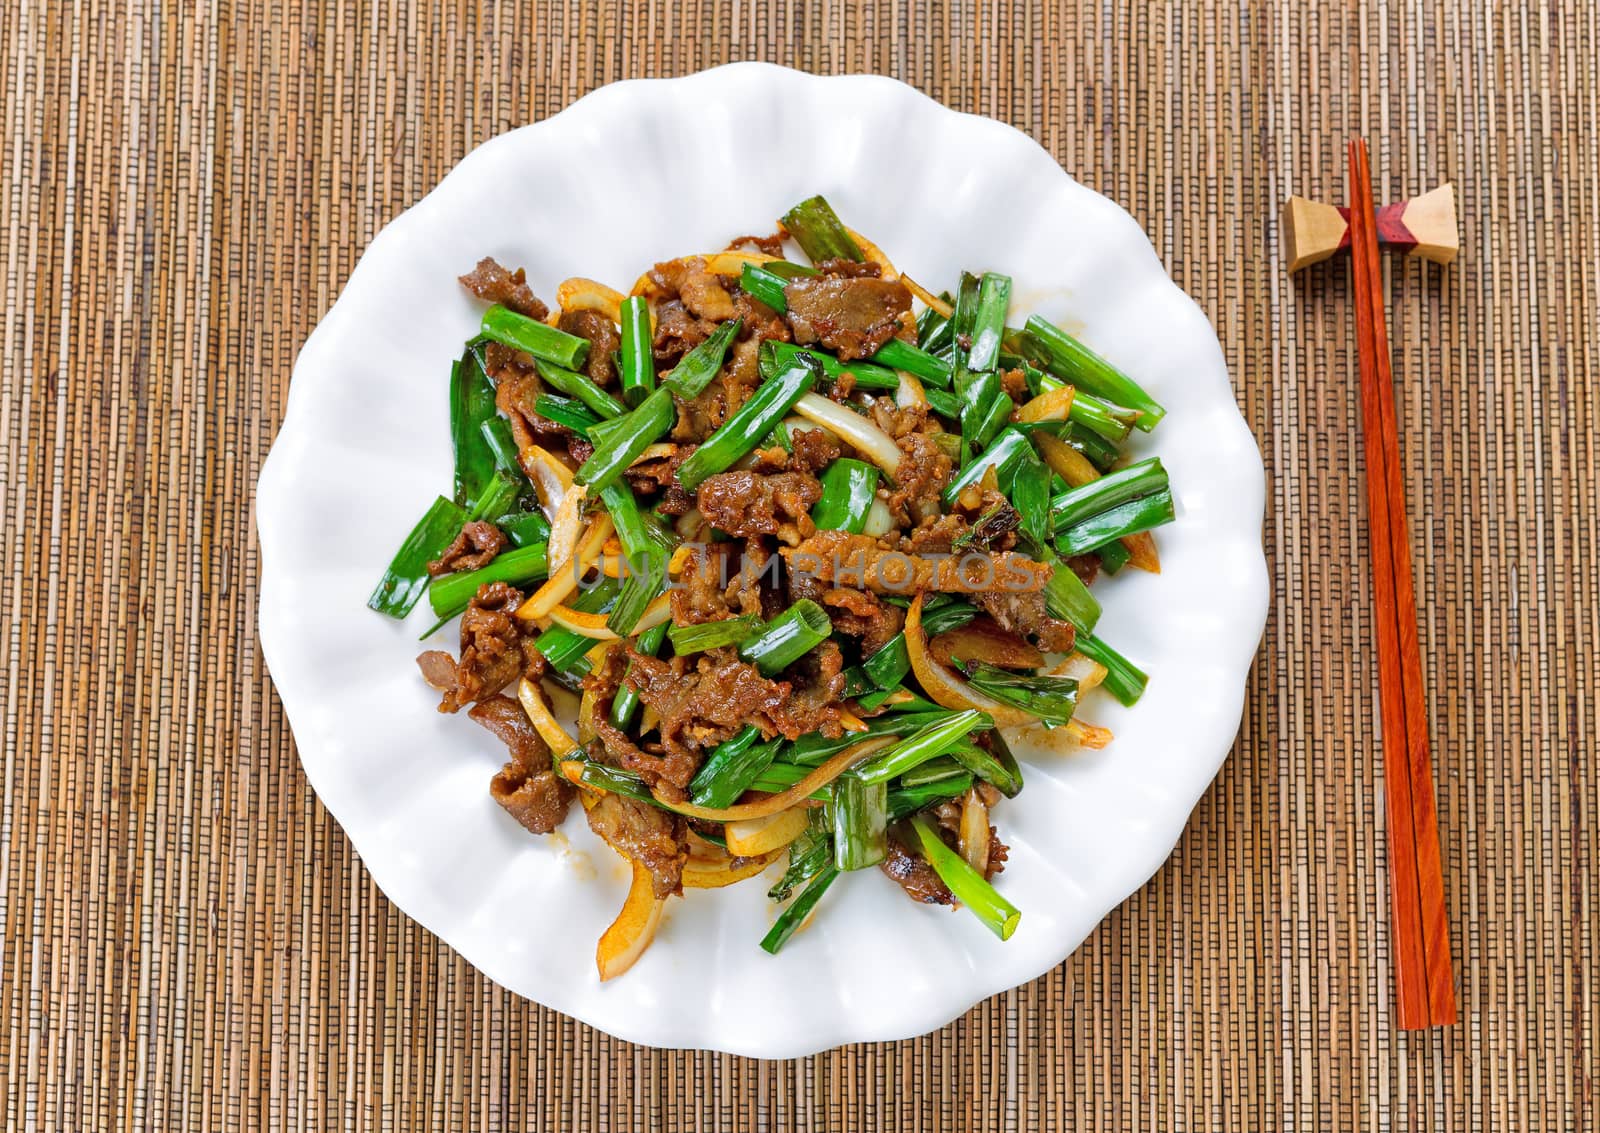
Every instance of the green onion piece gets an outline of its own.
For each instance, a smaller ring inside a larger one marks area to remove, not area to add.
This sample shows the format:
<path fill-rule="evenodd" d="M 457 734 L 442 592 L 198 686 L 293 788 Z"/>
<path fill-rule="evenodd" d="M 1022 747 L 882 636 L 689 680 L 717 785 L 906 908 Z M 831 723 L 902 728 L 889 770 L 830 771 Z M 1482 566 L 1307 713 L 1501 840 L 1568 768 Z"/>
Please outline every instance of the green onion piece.
<path fill-rule="evenodd" d="M 534 411 L 540 416 L 565 426 L 581 436 L 588 438 L 590 428 L 599 423 L 600 418 L 577 400 L 552 394 L 542 393 L 535 398 Z"/>
<path fill-rule="evenodd" d="M 469 520 L 482 520 L 510 511 L 517 503 L 527 485 L 525 478 L 519 474 L 514 477 L 501 471 L 496 471 L 480 492 L 477 502 L 469 514 Z"/>
<path fill-rule="evenodd" d="M 911 373 L 925 384 L 948 389 L 952 383 L 952 369 L 950 363 L 900 338 L 890 337 L 872 357 L 873 362 L 882 366 Z"/>
<path fill-rule="evenodd" d="M 821 606 L 811 599 L 801 599 L 772 619 L 756 634 L 742 643 L 739 656 L 745 661 L 756 666 L 763 676 L 771 677 L 793 663 L 828 637 L 832 631 L 832 622 Z"/>
<path fill-rule="evenodd" d="M 1120 459 L 1121 453 L 1116 442 L 1109 441 L 1090 430 L 1072 423 L 1058 434 L 1060 438 L 1087 458 L 1102 474 L 1110 471 Z"/>
<path fill-rule="evenodd" d="M 537 363 L 537 370 L 543 381 L 560 392 L 577 399 L 603 420 L 611 420 L 619 417 L 627 411 L 627 407 L 585 375 L 541 359 Z"/>
<path fill-rule="evenodd" d="M 1091 634 L 1081 634 L 1076 637 L 1075 648 L 1086 656 L 1104 666 L 1108 673 L 1102 684 L 1122 704 L 1130 706 L 1138 701 L 1148 685 L 1148 676 L 1133 663 L 1110 646 Z"/>
<path fill-rule="evenodd" d="M 924 395 L 933 411 L 939 415 L 951 421 L 959 421 L 960 403 L 954 394 L 944 390 L 924 387 Z"/>
<path fill-rule="evenodd" d="M 784 741 L 780 736 L 764 743 L 753 742 L 760 738 L 760 730 L 748 724 L 739 734 L 714 748 L 689 785 L 693 805 L 720 809 L 733 805 L 771 763 Z"/>
<path fill-rule="evenodd" d="M 988 407 L 976 422 L 972 439 L 973 446 L 979 448 L 990 444 L 1000 431 L 1009 425 L 1015 404 L 1010 396 L 1003 392 L 999 392 L 988 402 Z"/>
<path fill-rule="evenodd" d="M 768 338 L 760 346 L 760 363 L 763 376 L 789 368 L 801 356 L 809 357 L 822 367 L 823 372 L 832 383 L 847 374 L 853 377 L 856 389 L 893 391 L 898 389 L 899 379 L 895 371 L 876 364 L 861 362 L 842 362 L 830 354 Z"/>
<path fill-rule="evenodd" d="M 367 602 L 369 608 L 396 618 L 405 618 L 428 587 L 427 564 L 438 558 L 451 543 L 468 517 L 467 512 L 452 501 L 441 496 L 434 501 L 402 543 Z"/>
<path fill-rule="evenodd" d="M 756 447 L 803 395 L 811 390 L 821 372 L 820 365 L 801 358 L 795 366 L 762 382 L 745 402 L 718 427 L 677 469 L 677 478 L 685 489 L 693 493 L 707 477 L 724 471 Z"/>
<path fill-rule="evenodd" d="M 788 868 L 780 879 L 768 892 L 768 897 L 775 901 L 788 900 L 795 888 L 804 884 L 833 862 L 832 837 L 815 823 L 789 846 Z"/>
<path fill-rule="evenodd" d="M 454 462 L 454 490 L 456 502 L 465 508 L 473 507 L 497 469 L 496 455 L 481 430 L 486 421 L 496 417 L 495 391 L 475 351 L 469 347 L 452 367 L 450 385 L 450 425 Z"/>
<path fill-rule="evenodd" d="M 1001 432 L 991 447 L 966 465 L 946 488 L 943 498 L 946 507 L 953 506 L 965 489 L 980 482 L 988 468 L 994 467 L 1002 491 L 1007 490 L 1017 466 L 1033 452 L 1031 443 L 1023 432 L 1014 428 L 1007 428 Z"/>
<path fill-rule="evenodd" d="M 640 405 L 624 416 L 618 418 L 601 434 L 599 426 L 591 430 L 590 438 L 596 448 L 573 477 L 576 483 L 589 486 L 591 496 L 601 493 L 618 479 L 626 469 L 651 444 L 658 440 L 672 425 L 676 413 L 671 391 L 665 388 L 658 388 L 647 396 Z"/>
<path fill-rule="evenodd" d="M 899 685 L 910 670 L 910 661 L 903 632 L 895 635 L 877 652 L 863 663 L 863 669 L 880 689 L 891 689 Z M 966 624 L 977 616 L 976 608 L 964 602 L 948 602 L 931 609 L 925 604 L 922 623 L 924 633 L 928 638 Z"/>
<path fill-rule="evenodd" d="M 637 692 L 626 684 L 626 677 L 632 666 L 631 660 L 624 674 L 624 682 L 618 689 L 613 699 L 610 715 L 612 724 L 622 730 L 630 729 L 641 704 Z M 643 655 L 656 656 L 666 638 L 668 623 L 661 623 L 639 634 L 635 642 L 635 651 Z"/>
<path fill-rule="evenodd" d="M 1070 422 L 1113 445 L 1122 445 L 1139 416 L 1135 411 L 1126 410 L 1085 393 L 1076 392 L 1067 416 Z"/>
<path fill-rule="evenodd" d="M 1035 314 L 1027 320 L 1022 340 L 1024 352 L 1059 378 L 1094 395 L 1139 411 L 1135 427 L 1147 432 L 1153 429 L 1165 415 L 1165 409 L 1131 378 L 1067 333 Z"/>
<path fill-rule="evenodd" d="M 1053 532 L 1050 504 L 1051 475 L 1049 471 L 1030 446 L 1011 474 L 1010 501 L 1019 515 L 1021 530 L 1037 542 L 1046 542 Z"/>
<path fill-rule="evenodd" d="M 844 226 L 827 201 L 819 194 L 801 202 L 784 214 L 781 220 L 784 227 L 814 263 L 820 263 L 832 259 L 842 259 L 859 262 L 864 258 L 860 247 Z"/>
<path fill-rule="evenodd" d="M 924 818 L 916 817 L 912 821 L 926 859 L 957 900 L 971 911 L 1002 940 L 1008 940 L 1020 921 L 1020 911 L 996 891 L 988 881 L 942 841 Z"/>
<path fill-rule="evenodd" d="M 887 801 L 890 822 L 899 821 L 935 802 L 945 799 L 964 795 L 972 786 L 975 777 L 970 773 L 964 771 L 957 776 L 941 779 L 911 787 L 904 787 L 889 790 Z"/>
<path fill-rule="evenodd" d="M 1052 565 L 1052 575 L 1045 587 L 1046 607 L 1051 616 L 1071 623 L 1079 633 L 1091 633 L 1101 614 L 1101 605 L 1078 576 L 1064 564 L 1052 548 L 1043 544 L 1031 548 L 1032 557 Z"/>
<path fill-rule="evenodd" d="M 847 667 L 843 673 L 844 683 L 840 693 L 841 699 L 850 699 L 862 696 L 871 692 L 880 692 L 860 665 Z"/>
<path fill-rule="evenodd" d="M 655 387 L 655 374 L 652 350 L 652 339 L 649 305 L 643 296 L 629 296 L 622 301 L 620 313 L 621 318 L 620 383 L 624 401 L 630 406 L 637 406 Z"/>
<path fill-rule="evenodd" d="M 953 711 L 940 709 L 931 712 L 896 714 L 887 714 L 866 720 L 865 731 L 847 732 L 835 739 L 829 739 L 817 733 L 808 734 L 791 744 L 778 755 L 780 764 L 791 764 L 806 767 L 815 767 L 851 745 L 874 736 L 889 735 L 909 735 L 927 726 L 950 720 L 957 714 Z"/>
<path fill-rule="evenodd" d="M 950 748 L 950 757 L 976 777 L 990 783 L 1008 797 L 1014 797 L 1021 791 L 1023 784 L 1020 769 L 999 731 L 989 732 L 990 741 L 995 747 L 993 753 L 970 741 L 963 741 Z"/>
<path fill-rule="evenodd" d="M 777 793 L 787 790 L 797 784 L 814 769 L 810 766 L 775 761 L 760 772 L 748 789 L 769 793 Z M 807 797 L 813 801 L 831 802 L 833 797 L 833 785 L 828 783 Z M 852 739 L 860 739 L 858 732 Z M 780 757 L 782 752 L 780 744 Z"/>
<path fill-rule="evenodd" d="M 491 340 L 527 352 L 535 357 L 571 369 L 582 366 L 587 358 L 590 345 L 587 339 L 567 333 L 547 324 L 527 317 L 496 304 L 485 311 L 482 320 L 482 333 Z"/>
<path fill-rule="evenodd" d="M 947 755 L 935 758 L 905 773 L 900 777 L 899 782 L 902 787 L 922 786 L 945 778 L 967 774 L 967 769 L 952 756 Z"/>
<path fill-rule="evenodd" d="M 731 645 L 740 645 L 759 631 L 761 625 L 760 620 L 755 614 L 747 614 L 712 622 L 690 625 L 673 624 L 667 634 L 678 656 Z"/>
<path fill-rule="evenodd" d="M 585 785 L 620 795 L 655 806 L 659 805 L 641 777 L 636 774 L 596 762 L 585 758 L 582 762 L 581 780 Z"/>
<path fill-rule="evenodd" d="M 1175 520 L 1175 507 L 1170 491 L 1163 489 L 1154 494 L 1129 501 L 1067 528 L 1056 538 L 1056 548 L 1061 554 L 1069 556 L 1086 553 L 1117 539 L 1146 531 Z"/>
<path fill-rule="evenodd" d="M 552 669 L 569 677 L 581 677 L 589 671 L 590 666 L 585 655 L 598 643 L 594 640 L 558 625 L 551 625 L 534 640 L 533 647 L 546 658 Z M 583 591 L 567 605 L 574 610 L 587 613 L 607 612 L 618 596 L 620 587 L 616 579 L 602 578 L 598 583 Z"/>
<path fill-rule="evenodd" d="M 1059 532 L 1131 500 L 1154 494 L 1169 487 L 1169 477 L 1158 457 L 1152 457 L 1069 490 L 1051 501 L 1051 509 L 1055 530 Z"/>
<path fill-rule="evenodd" d="M 965 667 L 967 680 L 977 690 L 995 699 L 1026 711 L 1048 725 L 1061 725 L 1070 721 L 1077 707 L 1078 685 L 1077 679 L 1061 676 L 1039 675 L 1032 676 L 1014 673 L 983 662 L 972 662 Z"/>
<path fill-rule="evenodd" d="M 494 522 L 509 538 L 516 547 L 523 548 L 548 541 L 550 530 L 549 523 L 541 513 L 533 511 L 506 514 L 497 518 Z"/>
<path fill-rule="evenodd" d="M 885 782 L 928 760 L 947 753 L 951 745 L 976 729 L 992 727 L 988 715 L 974 709 L 957 712 L 946 720 L 928 725 L 856 768 L 851 772 L 866 784 Z"/>
<path fill-rule="evenodd" d="M 1118 539 L 1102 545 L 1096 551 L 1101 567 L 1108 575 L 1114 576 L 1131 560 L 1131 553 L 1122 540 Z"/>
<path fill-rule="evenodd" d="M 810 514 L 818 530 L 840 530 L 859 535 L 864 529 L 879 482 L 879 469 L 874 465 L 852 458 L 840 458 L 832 462 L 821 475 L 822 495 Z"/>
<path fill-rule="evenodd" d="M 917 319 L 918 333 L 917 345 L 925 352 L 935 354 L 950 347 L 953 342 L 953 326 L 950 320 L 932 308 L 926 308 Z M 946 292 L 942 297 L 949 303 L 950 297 Z"/>
<path fill-rule="evenodd" d="M 1009 307 L 1012 285 L 1011 277 L 987 271 L 981 278 L 971 330 L 971 346 L 967 354 L 967 368 L 973 371 L 992 370 L 998 366 L 1006 312 Z"/>
<path fill-rule="evenodd" d="M 783 911 L 761 942 L 761 948 L 775 956 L 811 912 L 826 891 L 839 876 L 839 871 L 834 865 L 828 864 L 822 868 L 801 893 Z"/>
<path fill-rule="evenodd" d="M 728 348 L 743 326 L 741 319 L 723 322 L 709 337 L 686 353 L 663 380 L 663 384 L 679 397 L 689 400 L 700 395 L 721 370 Z"/>
<path fill-rule="evenodd" d="M 742 268 L 740 286 L 742 290 L 779 314 L 785 313 L 787 309 L 787 299 L 784 289 L 788 281 L 781 275 L 771 270 L 770 265 L 758 265 L 747 261 Z"/>
<path fill-rule="evenodd" d="M 867 868 L 883 860 L 887 851 L 887 781 L 869 783 L 848 772 L 836 780 L 832 809 L 834 820 L 835 867 L 843 871 Z"/>
<path fill-rule="evenodd" d="M 497 414 L 484 420 L 481 427 L 481 434 L 493 453 L 497 468 L 504 473 L 520 476 L 524 475 L 520 465 L 518 448 L 507 420 Z"/>

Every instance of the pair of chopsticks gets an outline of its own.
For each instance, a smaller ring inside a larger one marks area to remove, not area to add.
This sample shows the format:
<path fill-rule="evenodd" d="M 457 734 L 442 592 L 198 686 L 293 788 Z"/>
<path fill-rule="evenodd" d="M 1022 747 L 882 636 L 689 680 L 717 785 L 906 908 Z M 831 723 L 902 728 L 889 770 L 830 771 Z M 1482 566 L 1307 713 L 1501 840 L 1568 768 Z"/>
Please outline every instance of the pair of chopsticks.
<path fill-rule="evenodd" d="M 1355 139 L 1348 145 L 1352 268 L 1356 296 L 1362 418 L 1379 658 L 1380 691 L 1398 1023 L 1405 1030 L 1452 1024 L 1457 1018 L 1418 638 L 1416 603 L 1397 436 L 1392 375 L 1368 152 L 1365 140 Z"/>

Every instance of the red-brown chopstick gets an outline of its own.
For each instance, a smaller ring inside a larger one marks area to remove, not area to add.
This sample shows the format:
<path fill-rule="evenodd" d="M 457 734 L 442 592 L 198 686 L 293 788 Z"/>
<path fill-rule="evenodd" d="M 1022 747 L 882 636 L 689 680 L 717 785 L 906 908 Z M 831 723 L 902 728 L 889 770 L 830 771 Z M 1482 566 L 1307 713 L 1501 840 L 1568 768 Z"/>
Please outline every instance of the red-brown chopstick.
<path fill-rule="evenodd" d="M 1393 386 L 1367 145 L 1358 138 L 1349 143 L 1351 252 L 1356 296 L 1363 428 L 1378 647 L 1398 1023 L 1404 1029 L 1453 1024 L 1457 1019 L 1419 649 L 1415 595 L 1394 406 Z"/>

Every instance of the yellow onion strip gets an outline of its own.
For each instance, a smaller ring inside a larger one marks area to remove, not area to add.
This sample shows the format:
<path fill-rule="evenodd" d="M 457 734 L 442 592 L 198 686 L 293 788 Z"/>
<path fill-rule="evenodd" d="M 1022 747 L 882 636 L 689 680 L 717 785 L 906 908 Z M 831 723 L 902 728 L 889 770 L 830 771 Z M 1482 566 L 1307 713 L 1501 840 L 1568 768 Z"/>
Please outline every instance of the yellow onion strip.
<path fill-rule="evenodd" d="M 607 626 L 607 614 L 582 612 L 563 605 L 557 605 L 548 612 L 550 621 L 580 636 L 603 642 L 612 642 L 620 640 L 621 636 Z M 637 634 L 671 619 L 670 595 L 663 594 L 652 600 L 643 613 L 633 632 Z"/>
<path fill-rule="evenodd" d="M 1109 729 L 1084 722 L 1075 718 L 1064 725 L 1049 729 L 1038 723 L 1028 727 L 1004 728 L 1008 741 L 1018 741 L 1060 753 L 1064 753 L 1082 749 L 1099 750 L 1107 746 L 1114 737 Z"/>
<path fill-rule="evenodd" d="M 580 575 L 599 558 L 603 546 L 614 530 L 610 516 L 602 511 L 597 515 L 571 555 L 558 563 L 553 550 L 547 581 L 517 609 L 516 616 L 524 621 L 545 617 L 571 593 L 577 589 Z M 555 541 L 553 531 L 551 542 L 553 548 Z"/>
<path fill-rule="evenodd" d="M 615 289 L 588 278 L 574 277 L 563 281 L 557 287 L 557 302 L 562 311 L 590 310 L 604 314 L 614 323 L 621 323 L 621 304 L 624 297 Z"/>
<path fill-rule="evenodd" d="M 859 742 L 844 749 L 819 766 L 796 784 L 784 791 L 753 802 L 720 809 L 700 807 L 691 804 L 677 803 L 656 793 L 655 798 L 665 808 L 686 816 L 725 823 L 765 817 L 805 802 L 811 794 L 830 783 L 851 767 L 873 753 L 899 740 L 899 736 L 877 736 Z"/>
<path fill-rule="evenodd" d="M 632 881 L 625 901 L 617 917 L 597 942 L 596 961 L 600 979 L 604 981 L 623 974 L 635 963 L 652 942 L 660 922 L 665 901 L 655 897 L 649 870 L 636 861 L 632 861 Z"/>
<path fill-rule="evenodd" d="M 533 484 L 547 518 L 554 522 L 560 506 L 570 493 L 573 486 L 573 471 L 547 450 L 537 445 L 529 445 L 519 451 L 519 462 L 525 473 Z"/>
<path fill-rule="evenodd" d="M 518 687 L 518 698 L 531 722 L 540 736 L 550 748 L 555 758 L 562 758 L 579 749 L 578 743 L 552 716 L 540 690 L 535 683 L 523 677 Z"/>
<path fill-rule="evenodd" d="M 822 426 L 860 451 L 892 477 L 898 470 L 903 454 L 892 438 L 870 421 L 846 407 L 815 393 L 807 393 L 794 406 L 794 412 L 809 421 Z"/>
<path fill-rule="evenodd" d="M 982 876 L 987 876 L 990 851 L 990 829 L 988 809 L 976 787 L 971 787 L 963 799 L 958 835 L 958 844 L 961 855 L 972 868 Z"/>
<path fill-rule="evenodd" d="M 1069 677 L 1077 681 L 1080 693 L 1089 691 L 1103 682 L 1107 674 L 1106 667 L 1081 653 L 1074 651 L 1049 670 L 1049 675 Z"/>
<path fill-rule="evenodd" d="M 993 622 L 983 619 L 936 635 L 929 643 L 930 656 L 940 663 L 979 661 L 1006 668 L 1036 669 L 1044 663 L 1044 656 L 1040 651 L 1018 637 L 1003 630 Z"/>
<path fill-rule="evenodd" d="M 712 274 L 733 277 L 741 275 L 745 263 L 764 263 L 780 258 L 759 252 L 732 250 L 693 256 L 679 257 L 675 262 L 682 263 L 694 259 L 702 260 L 705 265 L 704 270 Z M 663 295 L 663 291 L 647 271 L 634 284 L 631 294 L 658 298 Z"/>
<path fill-rule="evenodd" d="M 1137 568 L 1153 573 L 1160 574 L 1160 560 L 1153 534 L 1149 531 L 1122 537 L 1121 541 L 1130 554 L 1129 564 Z"/>
<path fill-rule="evenodd" d="M 923 385 L 917 377 L 905 371 L 897 371 L 898 387 L 895 396 L 895 404 L 902 409 L 916 407 L 927 409 L 929 405 Z"/>
<path fill-rule="evenodd" d="M 1023 423 L 1034 422 L 1067 420 L 1076 390 L 1071 386 L 1064 386 L 1056 389 L 1049 390 L 1023 404 L 1018 410 L 1018 420 Z M 1051 438 L 1059 444 L 1064 444 L 1056 438 Z"/>
<path fill-rule="evenodd" d="M 810 819 L 807 808 L 794 807 L 765 817 L 729 822 L 724 828 L 729 853 L 741 857 L 751 857 L 771 852 L 789 845 L 809 827 Z"/>
<path fill-rule="evenodd" d="M 1036 718 L 1022 710 L 996 700 L 979 691 L 929 655 L 921 621 L 923 595 L 919 593 L 908 611 L 904 627 L 907 650 L 913 671 L 928 696 L 942 707 L 955 710 L 978 709 L 990 715 L 998 727 L 1019 726 L 1036 723 Z"/>
<path fill-rule="evenodd" d="M 881 270 L 881 278 L 892 281 L 900 278 L 893 264 L 882 250 L 874 243 L 856 231 L 847 227 L 844 230 L 855 240 L 866 262 L 877 264 Z"/>
<path fill-rule="evenodd" d="M 953 315 L 953 306 L 925 288 L 907 275 L 901 275 L 900 280 L 914 296 L 941 316 L 947 319 Z"/>
<path fill-rule="evenodd" d="M 682 884 L 685 889 L 697 888 L 704 889 L 724 887 L 760 874 L 781 856 L 784 850 L 780 848 L 752 858 L 734 859 L 724 854 L 720 860 L 714 859 L 690 857 L 682 872 Z"/>

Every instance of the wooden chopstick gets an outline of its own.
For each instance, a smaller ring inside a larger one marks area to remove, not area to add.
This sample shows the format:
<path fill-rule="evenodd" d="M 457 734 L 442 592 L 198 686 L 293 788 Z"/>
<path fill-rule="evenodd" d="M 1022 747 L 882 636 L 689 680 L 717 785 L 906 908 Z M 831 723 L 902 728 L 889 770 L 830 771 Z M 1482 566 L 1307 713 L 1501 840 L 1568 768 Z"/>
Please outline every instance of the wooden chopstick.
<path fill-rule="evenodd" d="M 1362 410 L 1378 648 L 1398 1023 L 1404 1029 L 1453 1024 L 1457 1018 L 1423 687 L 1414 585 L 1395 417 L 1393 385 L 1367 145 L 1362 139 L 1349 142 L 1351 252 L 1356 295 Z"/>

